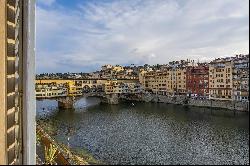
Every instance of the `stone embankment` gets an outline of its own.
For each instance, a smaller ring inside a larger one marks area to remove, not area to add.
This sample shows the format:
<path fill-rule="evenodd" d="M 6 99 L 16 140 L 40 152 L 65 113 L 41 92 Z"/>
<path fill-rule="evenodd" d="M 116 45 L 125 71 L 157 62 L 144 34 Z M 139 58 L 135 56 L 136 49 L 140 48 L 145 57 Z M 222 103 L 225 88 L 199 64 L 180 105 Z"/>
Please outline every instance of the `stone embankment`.
<path fill-rule="evenodd" d="M 157 102 L 162 103 L 175 104 L 191 106 L 205 107 L 214 108 L 221 108 L 236 111 L 243 111 L 248 112 L 249 110 L 249 102 L 229 101 L 223 101 L 204 99 L 195 99 L 189 98 L 185 96 L 168 96 L 158 95 L 147 93 L 145 94 L 138 94 L 122 95 L 124 94 L 118 95 L 111 95 L 107 97 L 107 101 L 104 103 L 114 104 L 118 104 L 120 100 L 136 101 L 151 102 Z"/>
<path fill-rule="evenodd" d="M 118 94 L 106 94 L 104 98 L 103 96 L 101 99 L 101 102 L 111 104 L 118 104 L 119 102 L 119 98 Z"/>

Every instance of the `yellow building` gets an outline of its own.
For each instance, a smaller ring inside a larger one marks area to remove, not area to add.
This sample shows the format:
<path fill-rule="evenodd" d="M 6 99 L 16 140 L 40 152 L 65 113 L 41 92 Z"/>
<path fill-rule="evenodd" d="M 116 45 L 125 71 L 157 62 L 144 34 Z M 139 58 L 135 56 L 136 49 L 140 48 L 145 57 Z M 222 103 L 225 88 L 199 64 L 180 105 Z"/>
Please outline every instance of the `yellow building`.
<path fill-rule="evenodd" d="M 54 85 L 68 84 L 68 88 L 70 88 L 68 94 L 71 95 L 82 95 L 82 92 L 89 92 L 93 90 L 94 91 L 98 89 L 100 92 L 100 89 L 104 90 L 105 84 L 109 84 L 111 80 L 107 79 L 83 79 L 71 80 L 53 79 L 45 79 L 43 80 L 36 80 L 36 84 L 41 84 L 39 85 L 46 84 L 56 84 Z M 138 83 L 138 79 L 119 79 L 115 81 L 118 83 Z"/>
<path fill-rule="evenodd" d="M 186 94 L 186 68 L 184 67 L 169 67 L 167 70 L 167 93 L 170 95 L 176 94 L 180 94 L 181 95 Z"/>
<path fill-rule="evenodd" d="M 173 94 L 175 89 L 177 88 L 176 81 L 176 74 L 174 70 L 170 69 L 168 69 L 167 72 L 167 92 L 170 96 L 171 95 Z"/>
<path fill-rule="evenodd" d="M 166 71 L 162 71 L 160 72 L 156 72 L 155 79 L 155 81 L 156 93 L 160 95 L 167 95 L 167 73 Z"/>
<path fill-rule="evenodd" d="M 124 71 L 124 68 L 122 66 L 116 65 L 118 66 L 115 66 L 111 69 L 116 72 Z"/>
<path fill-rule="evenodd" d="M 139 76 L 139 83 L 143 85 L 144 87 L 145 85 L 145 74 L 148 72 L 143 69 L 140 69 Z"/>
<path fill-rule="evenodd" d="M 68 83 L 73 81 L 75 80 L 71 80 L 67 79 L 68 80 L 64 79 L 37 79 L 36 82 L 36 84 L 53 84 L 51 83 L 58 84 L 63 84 Z"/>
<path fill-rule="evenodd" d="M 150 91 L 151 91 L 155 94 L 164 95 L 182 94 L 186 94 L 186 68 L 184 67 L 169 67 L 164 70 L 160 71 L 153 71 L 147 72 L 143 70 L 141 70 L 139 76 L 139 80 L 145 90 Z"/>
<path fill-rule="evenodd" d="M 154 94 L 165 95 L 167 94 L 167 72 L 163 71 L 153 71 L 147 72 L 143 70 L 142 70 L 139 75 L 139 80 L 144 90 L 145 89 L 147 91 L 152 91 Z"/>
<path fill-rule="evenodd" d="M 105 94 L 108 94 L 119 93 L 119 90 L 121 90 L 119 87 L 119 85 L 117 81 L 115 81 L 109 80 L 111 81 L 107 81 L 104 85 L 104 90 Z"/>
<path fill-rule="evenodd" d="M 232 100 L 232 94 L 233 96 L 232 89 L 233 85 L 232 76 L 233 63 L 232 59 L 228 58 L 223 58 L 221 59 L 217 59 L 209 63 L 209 97 L 210 99 L 221 100 Z"/>
<path fill-rule="evenodd" d="M 82 95 L 82 90 L 81 86 L 76 85 L 75 82 L 76 81 L 71 81 L 67 83 L 68 87 L 68 96 L 77 96 Z"/>
<path fill-rule="evenodd" d="M 154 93 L 158 92 L 157 91 L 155 83 L 155 72 L 153 71 L 149 72 L 148 72 L 143 75 L 143 80 L 142 78 L 143 82 L 142 84 L 143 88 L 147 91 L 150 91 Z"/>
<path fill-rule="evenodd" d="M 177 93 L 180 94 L 186 94 L 186 68 L 184 67 L 179 67 L 178 69 L 177 67 L 176 74 L 177 89 Z"/>

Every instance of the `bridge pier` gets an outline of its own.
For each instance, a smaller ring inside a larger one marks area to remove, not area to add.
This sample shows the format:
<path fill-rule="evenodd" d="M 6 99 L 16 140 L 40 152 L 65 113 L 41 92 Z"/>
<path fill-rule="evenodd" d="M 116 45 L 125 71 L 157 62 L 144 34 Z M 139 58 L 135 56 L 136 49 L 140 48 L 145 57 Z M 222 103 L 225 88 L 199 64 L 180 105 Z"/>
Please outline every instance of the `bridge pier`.
<path fill-rule="evenodd" d="M 101 100 L 101 102 L 110 104 L 114 105 L 119 104 L 119 99 L 118 94 L 106 94 Z"/>
<path fill-rule="evenodd" d="M 95 93 L 88 93 L 90 94 L 86 94 L 81 96 L 76 97 L 72 96 L 69 96 L 61 97 L 57 99 L 58 103 L 59 110 L 60 109 L 74 109 L 74 104 L 76 101 L 77 100 L 82 97 L 88 97 L 90 96 L 97 97 L 101 98 L 101 102 L 103 103 L 114 104 L 118 104 L 119 102 L 119 98 L 118 94 L 111 94 Z"/>
<path fill-rule="evenodd" d="M 59 109 L 73 109 L 74 107 L 74 97 L 67 96 L 67 97 L 62 98 L 58 99 L 58 105 Z"/>

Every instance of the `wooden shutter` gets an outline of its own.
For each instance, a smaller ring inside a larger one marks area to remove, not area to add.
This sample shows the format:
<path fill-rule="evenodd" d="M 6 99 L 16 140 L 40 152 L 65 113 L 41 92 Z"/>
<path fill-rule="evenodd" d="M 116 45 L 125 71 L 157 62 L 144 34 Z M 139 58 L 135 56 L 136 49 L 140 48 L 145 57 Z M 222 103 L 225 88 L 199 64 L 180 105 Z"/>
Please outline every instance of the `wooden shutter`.
<path fill-rule="evenodd" d="M 21 83 L 20 78 L 22 57 L 22 48 L 21 44 L 22 38 L 22 25 L 20 25 L 22 22 L 22 0 L 7 0 L 7 20 L 6 24 L 7 30 L 7 85 L 7 134 L 6 132 L 7 140 L 7 160 L 8 164 L 22 164 L 21 150 L 22 148 L 21 113 L 22 109 L 21 108 L 21 103 L 22 96 L 20 87 Z"/>

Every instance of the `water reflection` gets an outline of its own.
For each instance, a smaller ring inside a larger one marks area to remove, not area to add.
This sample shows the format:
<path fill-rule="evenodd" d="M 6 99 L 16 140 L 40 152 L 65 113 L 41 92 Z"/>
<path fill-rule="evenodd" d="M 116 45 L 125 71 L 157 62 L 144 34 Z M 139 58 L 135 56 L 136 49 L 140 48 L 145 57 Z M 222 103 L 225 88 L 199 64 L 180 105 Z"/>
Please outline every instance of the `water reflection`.
<path fill-rule="evenodd" d="M 134 107 L 130 102 L 114 105 L 100 104 L 99 100 L 95 98 L 83 98 L 76 104 L 76 110 L 58 110 L 55 101 L 50 101 L 46 100 L 37 102 L 38 119 L 46 115 L 52 121 L 57 121 L 57 132 L 55 137 L 66 144 L 69 133 L 69 128 L 72 129 L 70 140 L 70 144 L 71 148 L 86 148 L 97 158 L 102 160 L 110 164 L 249 164 L 249 119 L 248 114 L 238 113 L 234 117 L 233 112 L 220 110 L 194 107 L 185 107 L 177 105 L 149 103 L 134 103 Z M 43 110 L 44 107 L 51 112 Z"/>

